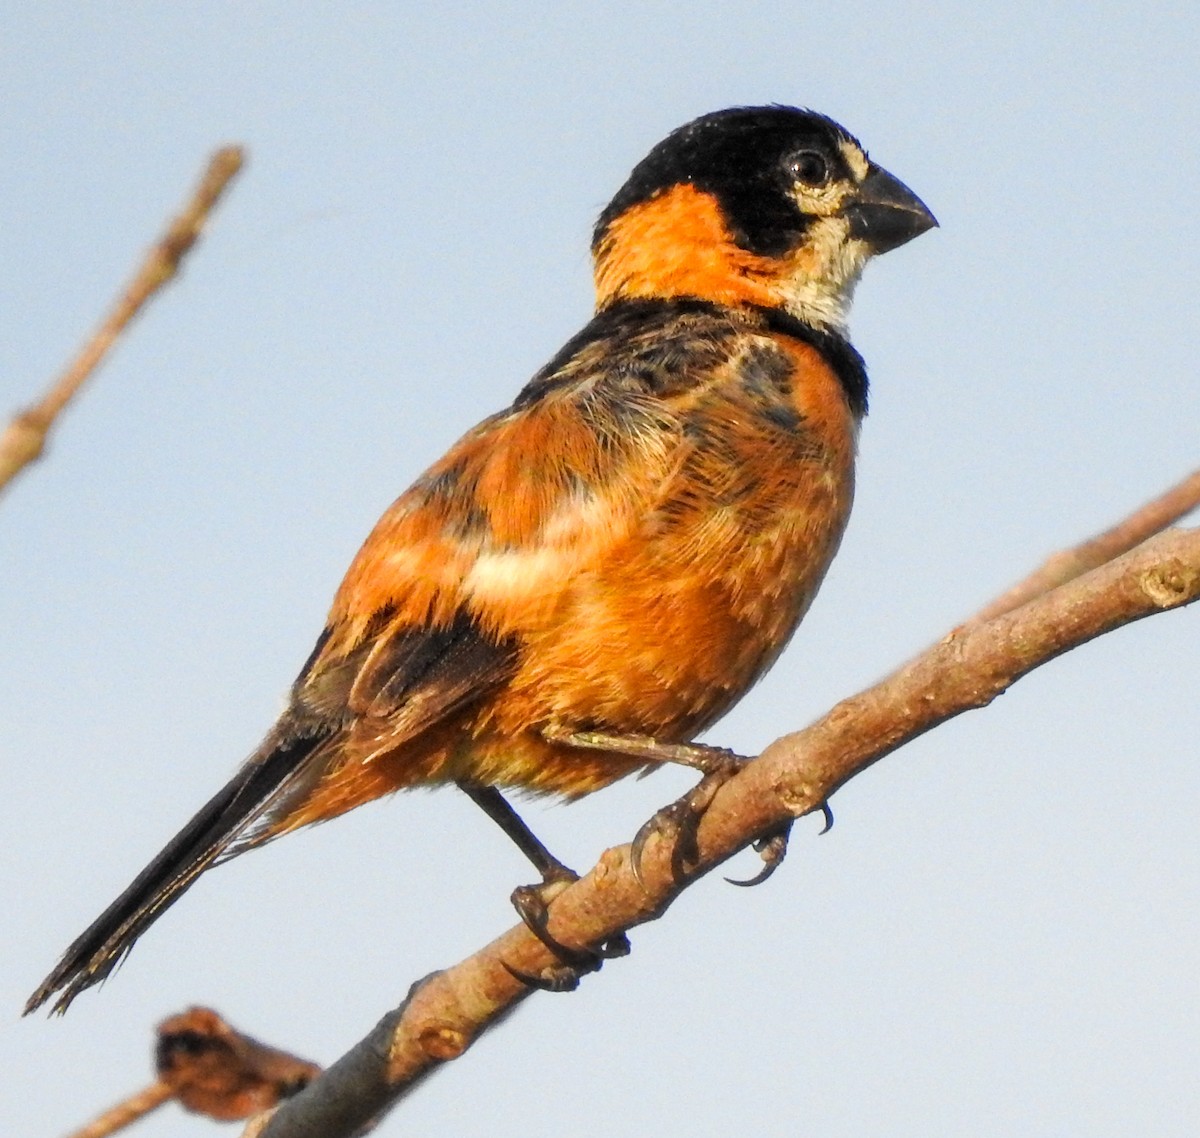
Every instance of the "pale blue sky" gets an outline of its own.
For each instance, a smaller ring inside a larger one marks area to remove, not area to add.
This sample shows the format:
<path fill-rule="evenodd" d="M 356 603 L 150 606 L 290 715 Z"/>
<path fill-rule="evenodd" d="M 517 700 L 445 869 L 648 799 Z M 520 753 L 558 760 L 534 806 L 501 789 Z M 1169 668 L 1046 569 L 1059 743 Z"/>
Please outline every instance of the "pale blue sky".
<path fill-rule="evenodd" d="M 55 1136 L 147 1080 L 152 1024 L 193 1001 L 212 1004 L 251 1033 L 327 1062 L 366 1031 L 418 975 L 458 959 L 513 922 L 506 895 L 530 870 L 477 809 L 451 791 L 400 796 L 210 874 L 142 940 L 120 973 L 58 1020 L 15 1020 L 21 1003 L 58 954 L 253 748 L 315 637 L 342 570 L 380 511 L 465 428 L 503 404 L 588 316 L 590 222 L 644 151 L 678 123 L 723 105 L 774 100 L 832 114 L 931 205 L 943 227 L 871 266 L 858 293 L 852 329 L 874 380 L 852 528 L 817 605 L 778 668 L 710 736 L 747 752 L 800 725 L 922 648 L 1051 551 L 1098 529 L 1198 464 L 1200 15 L 1189 5 L 637 3 L 463 6 L 220 4 L 23 5 L 0 31 L 0 413 L 26 402 L 73 351 L 217 143 L 245 142 L 252 161 L 180 281 L 154 306 L 55 435 L 51 456 L 0 501 L 1 803 L 0 1130 Z M 424 1088 L 380 1133 L 863 1137 L 1195 1134 L 1200 1036 L 1197 708 L 1198 612 L 1153 619 L 1053 663 L 996 703 L 904 749 L 837 794 L 832 834 L 801 825 L 788 864 L 765 888 L 742 892 L 708 879 L 574 996 L 534 998 L 505 1028 Z M 564 859 L 584 869 L 688 782 L 674 771 L 567 806 L 529 806 L 534 827 Z M 137 1132 L 146 1137 L 217 1132 L 169 1108 Z"/>

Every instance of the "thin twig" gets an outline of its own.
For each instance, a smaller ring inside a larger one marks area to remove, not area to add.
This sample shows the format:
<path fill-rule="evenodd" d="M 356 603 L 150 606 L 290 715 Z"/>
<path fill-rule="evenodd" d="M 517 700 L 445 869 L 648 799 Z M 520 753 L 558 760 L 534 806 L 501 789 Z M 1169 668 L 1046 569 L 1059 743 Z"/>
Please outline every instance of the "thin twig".
<path fill-rule="evenodd" d="M 796 817 L 820 808 L 836 789 L 881 758 L 953 716 L 986 705 L 1025 674 L 1066 651 L 1125 624 L 1200 599 L 1200 533 L 1200 529 L 1164 533 L 1119 558 L 990 621 L 971 621 L 870 689 L 843 701 L 809 728 L 776 741 L 716 793 L 695 834 L 696 863 L 682 879 L 673 873 L 674 840 L 668 834 L 649 840 L 642 855 L 640 876 L 632 871 L 629 846 L 609 849 L 587 876 L 558 894 L 550 908 L 548 934 L 569 949 L 601 944 L 637 925 L 661 916 L 684 888 L 760 837 Z M 441 1064 L 464 1053 L 479 1036 L 531 993 L 514 974 L 543 975 L 556 964 L 546 947 L 521 925 L 462 962 L 415 985 L 405 1004 L 337 1064 L 338 1080 L 320 1079 L 276 1109 L 270 1120 L 254 1119 L 242 1138 L 346 1138 L 366 1114 L 392 1104 Z M 369 1102 L 355 1104 L 355 1092 L 368 1086 Z M 386 1049 L 379 1034 L 394 1022 Z"/>
<path fill-rule="evenodd" d="M 99 328 L 42 399 L 16 415 L 0 438 L 0 492 L 25 467 L 43 455 L 48 434 L 61 412 L 110 351 L 118 338 L 151 297 L 176 275 L 183 259 L 197 241 L 214 206 L 245 161 L 241 147 L 228 146 L 215 151 L 196 190 L 160 240 L 148 252 L 136 274 Z"/>
<path fill-rule="evenodd" d="M 156 1081 L 102 1114 L 82 1128 L 71 1133 L 67 1138 L 105 1138 L 141 1119 L 174 1097 L 172 1089 L 162 1081 Z"/>
<path fill-rule="evenodd" d="M 1053 554 L 1034 572 L 988 604 L 971 619 L 976 622 L 990 620 L 1129 551 L 1155 534 L 1174 524 L 1200 504 L 1200 470 L 1197 470 L 1161 495 L 1146 503 L 1120 522 L 1077 546 Z"/>

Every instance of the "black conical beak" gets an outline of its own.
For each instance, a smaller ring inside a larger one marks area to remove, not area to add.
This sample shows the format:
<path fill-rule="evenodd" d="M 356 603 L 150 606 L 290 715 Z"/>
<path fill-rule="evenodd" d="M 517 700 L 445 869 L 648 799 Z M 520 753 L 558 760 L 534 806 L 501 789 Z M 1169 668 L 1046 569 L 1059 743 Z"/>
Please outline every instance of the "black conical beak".
<path fill-rule="evenodd" d="M 850 223 L 851 236 L 867 242 L 873 253 L 880 254 L 896 248 L 938 225 L 936 218 L 918 197 L 905 185 L 885 170 L 872 164 L 855 197 L 843 210 Z"/>

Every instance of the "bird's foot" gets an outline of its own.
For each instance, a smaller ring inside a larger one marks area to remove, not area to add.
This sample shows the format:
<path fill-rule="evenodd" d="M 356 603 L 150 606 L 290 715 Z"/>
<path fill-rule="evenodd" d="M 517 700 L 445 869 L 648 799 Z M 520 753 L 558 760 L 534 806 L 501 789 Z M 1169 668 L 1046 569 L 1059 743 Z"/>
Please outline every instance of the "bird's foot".
<path fill-rule="evenodd" d="M 748 879 L 724 878 L 731 884 L 743 887 L 751 887 L 761 884 L 771 876 L 786 857 L 789 839 L 794 820 L 790 819 L 776 829 L 767 833 L 754 842 L 752 847 L 761 857 L 763 865 L 759 872 Z M 832 811 L 827 803 L 822 803 L 821 808 L 825 823 L 819 833 L 823 834 L 829 831 L 834 821 Z"/>
<path fill-rule="evenodd" d="M 699 748 L 689 746 L 689 750 L 699 751 L 706 764 L 704 776 L 698 784 L 674 802 L 660 810 L 640 828 L 631 845 L 631 864 L 637 881 L 645 888 L 642 867 L 643 856 L 648 842 L 654 837 L 672 842 L 671 869 L 674 878 L 684 877 L 698 862 L 697 834 L 700 821 L 719 789 L 740 770 L 746 760 L 731 752 L 712 748 Z"/>
<path fill-rule="evenodd" d="M 724 878 L 728 883 L 742 887 L 752 887 L 763 883 L 771 876 L 786 857 L 789 839 L 793 821 L 790 819 L 781 826 L 755 841 L 751 847 L 761 856 L 763 864 L 759 871 L 748 879 Z"/>
<path fill-rule="evenodd" d="M 629 955 L 632 947 L 624 933 L 594 946 L 576 948 L 565 945 L 551 934 L 548 929 L 549 905 L 563 889 L 578 880 L 578 875 L 563 865 L 539 884 L 518 886 L 511 895 L 512 904 L 525 925 L 556 959 L 557 963 L 534 975 L 504 965 L 514 977 L 532 988 L 555 992 L 574 991 L 584 975 L 599 970 L 605 960 Z"/>

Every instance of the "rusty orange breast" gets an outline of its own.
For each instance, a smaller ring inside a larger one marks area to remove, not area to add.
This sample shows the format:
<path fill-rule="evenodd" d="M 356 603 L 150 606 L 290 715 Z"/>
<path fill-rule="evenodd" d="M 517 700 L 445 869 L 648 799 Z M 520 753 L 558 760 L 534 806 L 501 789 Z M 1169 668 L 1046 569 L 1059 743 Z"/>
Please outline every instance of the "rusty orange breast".
<path fill-rule="evenodd" d="M 742 355 L 698 395 L 684 417 L 678 460 L 656 504 L 602 562 L 581 567 L 561 593 L 550 620 L 525 632 L 522 662 L 502 701 L 487 713 L 490 727 L 508 734 L 539 724 L 645 734 L 667 739 L 689 739 L 730 707 L 776 657 L 807 610 L 840 542 L 850 511 L 857 426 L 835 374 L 813 347 L 782 337 L 772 345 L 786 375 L 767 393 Z"/>

